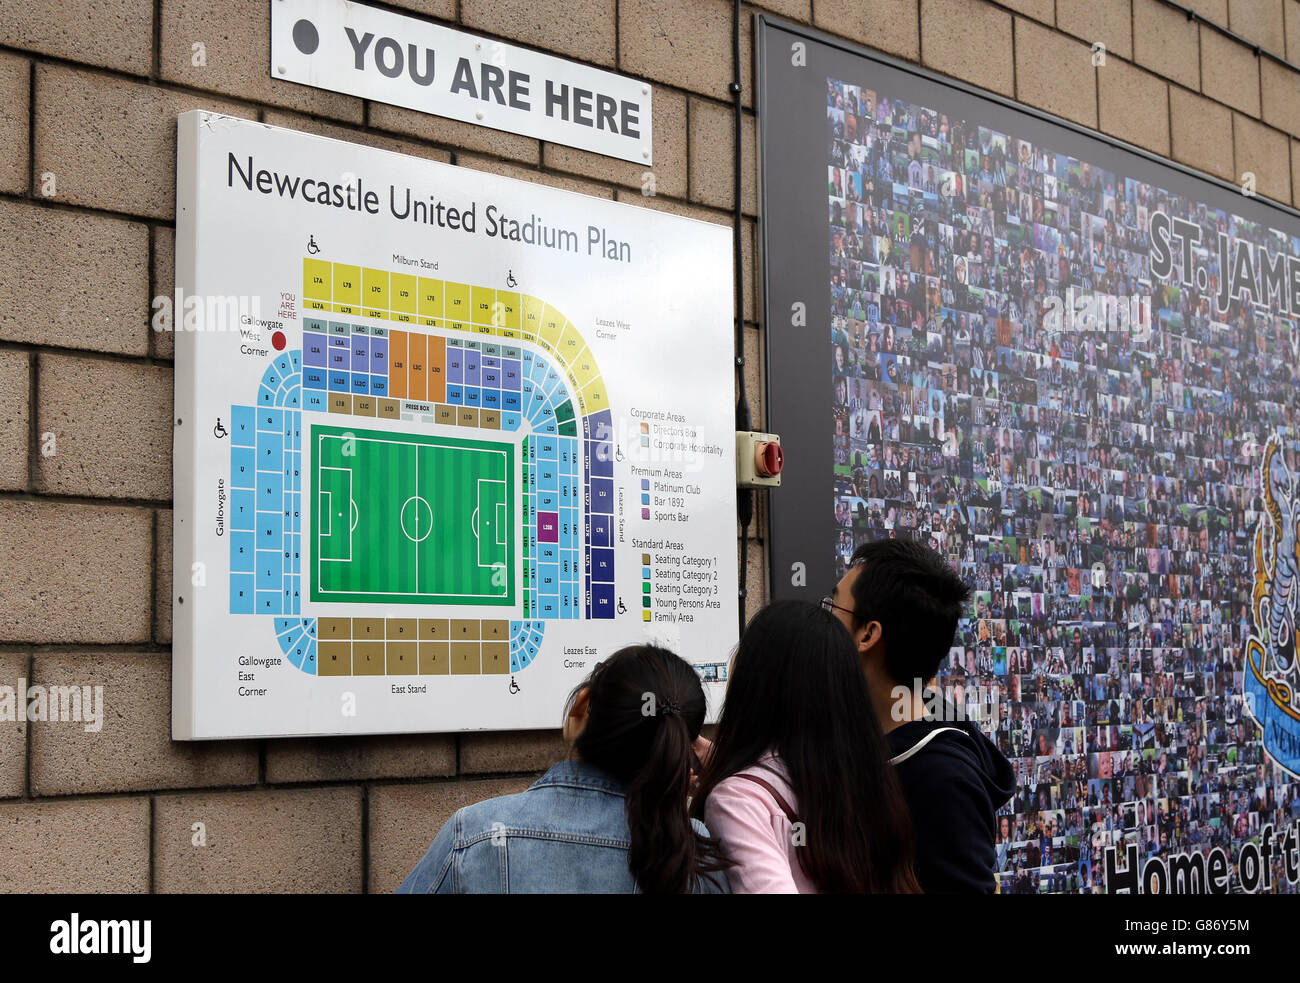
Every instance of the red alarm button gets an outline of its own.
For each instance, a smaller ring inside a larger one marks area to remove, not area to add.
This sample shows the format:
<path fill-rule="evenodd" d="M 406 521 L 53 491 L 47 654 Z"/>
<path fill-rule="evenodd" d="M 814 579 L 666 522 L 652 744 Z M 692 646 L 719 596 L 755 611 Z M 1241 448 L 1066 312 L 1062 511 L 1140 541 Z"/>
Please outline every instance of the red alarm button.
<path fill-rule="evenodd" d="M 755 469 L 760 477 L 772 477 L 781 473 L 783 466 L 783 453 L 780 443 L 774 442 L 764 442 L 757 445 L 755 457 Z"/>

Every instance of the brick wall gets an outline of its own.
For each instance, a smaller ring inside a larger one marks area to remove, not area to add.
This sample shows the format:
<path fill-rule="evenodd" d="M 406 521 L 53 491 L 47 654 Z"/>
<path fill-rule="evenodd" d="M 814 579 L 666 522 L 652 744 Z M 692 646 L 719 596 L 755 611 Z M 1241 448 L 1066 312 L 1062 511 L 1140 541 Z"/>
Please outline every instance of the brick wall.
<path fill-rule="evenodd" d="M 725 0 L 394 0 L 389 6 L 647 79 L 655 83 L 655 198 L 643 197 L 641 168 L 581 151 L 274 80 L 269 77 L 269 0 L 0 0 L 0 494 L 0 683 L 103 685 L 108 711 L 100 734 L 69 724 L 0 724 L 0 890 L 185 891 L 391 891 L 452 810 L 471 801 L 520 789 L 562 752 L 557 732 L 182 744 L 170 741 L 171 337 L 150 330 L 150 299 L 172 291 L 176 114 L 200 107 L 717 222 L 730 223 L 732 133 L 726 88 L 730 77 L 730 3 Z M 1251 170 L 1261 195 L 1300 205 L 1300 74 L 1155 0 L 771 0 L 760 7 L 996 91 L 1231 180 Z M 1188 0 L 1201 16 L 1300 64 L 1300 0 Z M 746 386 L 761 425 L 761 337 L 756 323 L 754 119 L 747 115 L 744 139 Z M 766 595 L 763 501 L 744 553 L 756 604 Z M 745 7 L 743 52 L 747 81 L 752 67 L 751 7 Z M 1106 66 L 1092 67 L 1090 45 L 1107 46 Z M 191 64 L 196 42 L 204 46 L 205 68 Z M 207 846 L 193 846 L 195 823 L 202 823 Z"/>

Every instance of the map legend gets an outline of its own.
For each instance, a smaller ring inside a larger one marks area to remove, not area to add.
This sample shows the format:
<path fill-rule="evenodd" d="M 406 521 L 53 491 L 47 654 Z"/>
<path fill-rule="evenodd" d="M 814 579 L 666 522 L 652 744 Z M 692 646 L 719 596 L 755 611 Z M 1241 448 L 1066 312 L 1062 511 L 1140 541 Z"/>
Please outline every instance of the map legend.
<path fill-rule="evenodd" d="M 650 565 L 651 557 L 649 553 L 642 553 L 642 591 L 643 621 L 648 622 L 652 620 L 651 608 L 652 604 L 651 593 L 651 570 Z"/>

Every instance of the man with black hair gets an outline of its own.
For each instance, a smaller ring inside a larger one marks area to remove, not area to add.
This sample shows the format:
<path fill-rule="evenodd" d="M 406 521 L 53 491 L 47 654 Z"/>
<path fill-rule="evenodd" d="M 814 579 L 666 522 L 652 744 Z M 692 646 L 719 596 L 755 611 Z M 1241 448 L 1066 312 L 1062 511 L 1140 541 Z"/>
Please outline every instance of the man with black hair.
<path fill-rule="evenodd" d="M 992 893 L 996 888 L 995 813 L 1016 789 L 1012 765 L 980 729 L 944 701 L 940 720 L 927 711 L 926 690 L 949 652 L 969 589 L 941 555 L 920 542 L 886 539 L 858 545 L 847 570 L 823 605 L 840 619 L 853 636 L 881 725 L 887 736 L 914 826 L 917 876 L 925 893 Z"/>

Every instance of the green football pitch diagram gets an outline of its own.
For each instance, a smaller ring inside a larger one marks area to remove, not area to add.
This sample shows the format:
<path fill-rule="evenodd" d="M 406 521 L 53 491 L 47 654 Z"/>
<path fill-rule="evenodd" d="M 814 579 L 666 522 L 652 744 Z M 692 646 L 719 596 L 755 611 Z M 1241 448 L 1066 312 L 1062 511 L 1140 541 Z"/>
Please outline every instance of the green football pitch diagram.
<path fill-rule="evenodd" d="M 510 607 L 516 602 L 515 566 L 517 523 L 511 443 L 316 426 L 311 428 L 314 451 L 311 494 L 316 574 L 310 587 L 313 601 L 352 601 L 378 603 L 439 603 Z"/>

